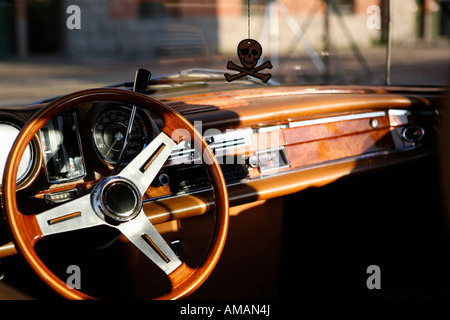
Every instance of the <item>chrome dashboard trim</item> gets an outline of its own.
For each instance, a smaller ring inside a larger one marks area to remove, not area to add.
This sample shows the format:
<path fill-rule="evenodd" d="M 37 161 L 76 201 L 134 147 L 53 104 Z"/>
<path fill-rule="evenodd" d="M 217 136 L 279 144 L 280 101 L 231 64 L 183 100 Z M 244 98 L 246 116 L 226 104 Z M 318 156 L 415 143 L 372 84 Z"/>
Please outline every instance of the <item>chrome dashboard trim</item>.
<path fill-rule="evenodd" d="M 346 121 L 351 120 L 368 119 L 378 117 L 382 117 L 388 114 L 384 111 L 377 111 L 373 112 L 369 112 L 352 114 L 336 116 L 327 117 L 316 119 L 296 121 L 288 123 L 289 128 L 294 128 L 312 125 L 324 124 L 334 122 Z"/>

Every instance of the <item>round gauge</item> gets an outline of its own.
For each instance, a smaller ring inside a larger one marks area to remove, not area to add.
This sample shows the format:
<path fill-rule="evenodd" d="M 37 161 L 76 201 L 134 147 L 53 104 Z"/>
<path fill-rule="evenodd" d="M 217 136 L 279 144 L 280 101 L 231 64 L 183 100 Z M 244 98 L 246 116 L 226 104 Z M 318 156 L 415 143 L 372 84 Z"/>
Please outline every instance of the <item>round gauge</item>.
<path fill-rule="evenodd" d="M 114 164 L 118 159 L 123 147 L 130 118 L 131 110 L 124 107 L 122 108 L 116 108 L 112 110 L 106 110 L 99 115 L 94 124 L 94 140 L 97 151 L 103 159 L 110 163 Z M 124 162 L 129 162 L 145 148 L 148 139 L 147 132 L 144 122 L 136 112 L 126 151 L 124 157 Z"/>
<path fill-rule="evenodd" d="M 0 153 L 0 186 L 3 178 L 3 171 L 10 151 L 20 131 L 19 127 L 11 123 L 7 122 L 0 122 L 0 150 L 3 150 Z M 22 157 L 19 167 L 16 179 L 17 183 L 21 182 L 27 175 L 30 171 L 32 167 L 33 159 L 33 153 L 32 148 L 30 143 L 26 149 Z"/>

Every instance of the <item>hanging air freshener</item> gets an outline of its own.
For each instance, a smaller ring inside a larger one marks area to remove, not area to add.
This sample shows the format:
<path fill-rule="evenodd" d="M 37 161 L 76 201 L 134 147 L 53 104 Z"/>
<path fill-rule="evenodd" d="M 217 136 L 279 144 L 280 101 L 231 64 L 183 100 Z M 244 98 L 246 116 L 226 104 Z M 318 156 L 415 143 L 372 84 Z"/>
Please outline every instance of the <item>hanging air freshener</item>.
<path fill-rule="evenodd" d="M 262 48 L 260 44 L 256 40 L 250 39 L 245 39 L 240 42 L 238 46 L 238 55 L 242 65 L 242 67 L 235 64 L 230 60 L 227 65 L 227 69 L 232 70 L 239 71 L 239 74 L 231 74 L 227 73 L 225 74 L 226 80 L 230 82 L 238 79 L 248 75 L 255 77 L 261 80 L 265 83 L 271 78 L 271 73 L 259 73 L 259 71 L 266 69 L 271 69 L 272 65 L 270 61 L 267 61 L 257 67 L 255 67 L 258 61 L 262 54 Z"/>
<path fill-rule="evenodd" d="M 261 80 L 265 83 L 271 78 L 271 73 L 258 73 L 265 69 L 272 69 L 272 65 L 270 61 L 267 61 L 257 67 L 256 66 L 262 54 L 262 47 L 259 42 L 255 40 L 250 38 L 250 0 L 248 0 L 248 38 L 241 41 L 238 45 L 237 51 L 242 67 L 235 64 L 230 60 L 227 65 L 227 69 L 237 71 L 240 73 L 234 74 L 225 73 L 225 79 L 229 82 L 239 79 L 245 76 L 252 76 Z"/>

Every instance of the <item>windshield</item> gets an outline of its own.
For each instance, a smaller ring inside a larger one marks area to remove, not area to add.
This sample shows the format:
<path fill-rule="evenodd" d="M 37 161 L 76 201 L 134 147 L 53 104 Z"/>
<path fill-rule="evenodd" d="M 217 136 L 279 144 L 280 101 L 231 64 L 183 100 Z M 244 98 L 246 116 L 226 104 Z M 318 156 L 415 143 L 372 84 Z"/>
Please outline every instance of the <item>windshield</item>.
<path fill-rule="evenodd" d="M 104 0 L 100 1 L 80 0 L 0 0 L 0 106 L 27 104 L 82 89 L 117 84 L 132 81 L 135 70 L 140 67 L 150 69 L 154 77 L 177 74 L 184 70 L 197 75 L 201 81 L 222 80 L 225 88 L 233 85 L 224 78 L 224 73 L 237 74 L 247 72 L 238 81 L 259 85 L 295 84 L 304 85 L 326 84 L 399 85 L 446 85 L 448 80 L 450 38 L 450 1 L 444 0 L 385 0 L 196 0 Z M 243 51 L 238 50 L 239 43 L 247 38 L 259 42 L 261 50 L 256 50 L 248 69 L 242 61 Z M 267 84 L 256 75 L 271 74 Z"/>

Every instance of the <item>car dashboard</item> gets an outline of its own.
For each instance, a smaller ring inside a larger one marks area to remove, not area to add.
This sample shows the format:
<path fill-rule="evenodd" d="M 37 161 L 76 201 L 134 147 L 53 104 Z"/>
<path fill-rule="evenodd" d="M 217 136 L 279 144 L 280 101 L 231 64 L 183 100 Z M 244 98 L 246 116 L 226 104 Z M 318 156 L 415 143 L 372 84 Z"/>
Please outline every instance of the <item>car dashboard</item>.
<path fill-rule="evenodd" d="M 409 162 L 435 153 L 439 130 L 439 114 L 445 89 L 431 88 L 352 86 L 328 86 L 310 87 L 268 86 L 221 91 L 210 93 L 201 92 L 177 96 L 154 95 L 161 101 L 184 116 L 201 133 L 220 164 L 228 189 L 230 208 L 276 199 L 313 187 L 320 187 L 342 178 Z M 23 156 L 17 180 L 17 202 L 21 212 L 28 214 L 40 212 L 88 192 L 103 178 L 110 175 L 115 168 L 123 143 L 131 113 L 131 106 L 111 101 L 100 101 L 80 105 L 53 118 L 36 135 Z M 182 141 L 176 147 L 144 195 L 143 210 L 153 225 L 160 225 L 181 219 L 205 215 L 214 209 L 214 198 L 207 174 L 202 164 L 202 157 L 188 141 Z M 157 136 L 164 124 L 157 116 L 138 107 L 123 164 L 130 161 Z M 5 149 L 11 146 L 20 129 L 44 104 L 0 109 L 0 131 Z M 4 226 L 1 234 L 0 259 L 18 253 Z"/>
<path fill-rule="evenodd" d="M 351 167 L 356 161 L 381 158 L 401 158 L 400 154 L 423 149 L 435 141 L 439 99 L 439 91 L 425 92 L 426 96 L 409 93 L 404 94 L 384 92 L 367 93 L 368 89 L 361 88 L 348 93 L 342 89 L 330 87 L 314 92 L 310 89 L 293 87 L 225 92 L 213 95 L 190 96 L 163 101 L 186 117 L 201 132 L 220 163 L 228 184 L 257 183 L 262 180 L 338 165 Z M 120 155 L 132 107 L 112 102 L 100 102 L 81 106 L 75 110 L 59 115 L 44 126 L 27 149 L 21 164 L 17 183 L 24 194 L 35 199 L 43 199 L 49 203 L 71 198 L 80 189 L 89 188 L 100 176 L 109 174 Z M 205 188 L 204 174 L 200 171 L 201 157 L 190 144 L 183 141 L 173 151 L 148 196 L 153 199 L 177 196 L 200 191 Z M 124 161 L 129 162 L 156 136 L 162 124 L 157 117 L 139 109 L 135 119 Z M 3 143 L 11 145 L 20 128 L 39 106 L 31 106 L 26 108 L 4 109 L 0 115 Z"/>

